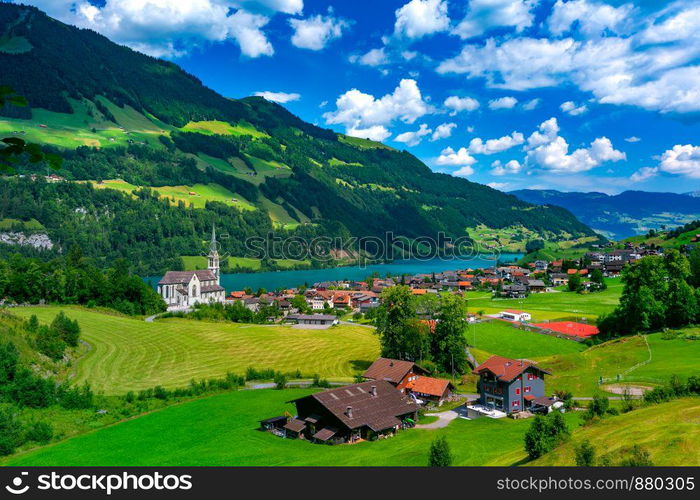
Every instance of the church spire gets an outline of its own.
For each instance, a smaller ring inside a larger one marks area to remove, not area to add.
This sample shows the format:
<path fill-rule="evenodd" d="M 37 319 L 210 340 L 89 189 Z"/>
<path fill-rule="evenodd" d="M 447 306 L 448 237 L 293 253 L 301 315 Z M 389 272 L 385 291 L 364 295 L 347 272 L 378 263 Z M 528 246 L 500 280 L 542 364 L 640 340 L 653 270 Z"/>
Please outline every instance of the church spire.
<path fill-rule="evenodd" d="M 212 225 L 212 236 L 210 244 L 210 251 L 208 257 L 208 268 L 215 276 L 217 285 L 220 284 L 220 266 L 219 259 L 218 246 L 216 238 L 216 234 L 215 225 Z"/>

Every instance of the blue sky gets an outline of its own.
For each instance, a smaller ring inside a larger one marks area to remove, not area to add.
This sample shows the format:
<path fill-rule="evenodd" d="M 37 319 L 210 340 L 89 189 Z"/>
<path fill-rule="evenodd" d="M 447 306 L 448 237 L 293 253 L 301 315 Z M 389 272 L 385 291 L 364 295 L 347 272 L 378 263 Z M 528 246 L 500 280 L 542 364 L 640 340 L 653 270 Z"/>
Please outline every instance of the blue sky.
<path fill-rule="evenodd" d="M 65 22 L 97 30 L 113 40 L 149 54 L 174 61 L 225 96 L 238 97 L 260 93 L 283 104 L 304 120 L 348 134 L 377 139 L 397 148 L 409 150 L 433 169 L 506 190 L 529 188 L 614 192 L 630 189 L 682 192 L 700 190 L 700 2 L 557 0 L 363 0 L 329 2 L 322 0 L 109 0 L 98 2 L 62 0 L 38 0 L 30 2 Z"/>

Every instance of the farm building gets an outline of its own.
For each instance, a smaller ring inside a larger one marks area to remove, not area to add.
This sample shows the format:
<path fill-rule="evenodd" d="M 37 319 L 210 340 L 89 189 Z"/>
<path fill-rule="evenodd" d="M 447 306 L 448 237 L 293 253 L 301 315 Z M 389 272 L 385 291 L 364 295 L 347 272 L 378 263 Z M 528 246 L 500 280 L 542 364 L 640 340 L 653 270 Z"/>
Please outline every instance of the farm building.
<path fill-rule="evenodd" d="M 414 380 L 421 375 L 427 375 L 427 371 L 412 361 L 398 360 L 386 358 L 378 358 L 363 374 L 365 379 L 379 381 L 386 381 L 401 389 L 408 383 Z"/>
<path fill-rule="evenodd" d="M 424 376 L 418 376 L 417 378 L 409 382 L 405 386 L 405 392 L 413 395 L 423 402 L 430 402 L 435 403 L 439 406 L 453 395 L 455 388 L 453 384 L 448 380 Z"/>
<path fill-rule="evenodd" d="M 498 410 L 505 413 L 511 413 L 531 408 L 533 401 L 545 396 L 544 376 L 551 373 L 536 366 L 533 362 L 525 360 L 518 360 L 497 356 L 492 356 L 483 363 L 474 369 L 473 373 L 480 376 L 479 384 L 480 396 L 480 404 L 487 408 Z"/>
<path fill-rule="evenodd" d="M 297 416 L 289 421 L 284 427 L 288 437 L 302 437 L 316 442 L 335 443 L 356 442 L 360 440 L 371 440 L 392 435 L 397 431 L 414 425 L 418 406 L 409 396 L 403 394 L 387 381 L 369 381 L 333 389 L 317 393 L 291 401 L 297 407 Z"/>
<path fill-rule="evenodd" d="M 527 312 L 515 310 L 506 310 L 499 313 L 500 318 L 510 321 L 517 322 L 526 322 L 531 320 L 531 315 Z"/>
<path fill-rule="evenodd" d="M 329 327 L 338 323 L 337 317 L 333 315 L 315 314 L 306 315 L 304 314 L 289 314 L 286 319 L 299 325 L 314 326 L 324 326 Z"/>

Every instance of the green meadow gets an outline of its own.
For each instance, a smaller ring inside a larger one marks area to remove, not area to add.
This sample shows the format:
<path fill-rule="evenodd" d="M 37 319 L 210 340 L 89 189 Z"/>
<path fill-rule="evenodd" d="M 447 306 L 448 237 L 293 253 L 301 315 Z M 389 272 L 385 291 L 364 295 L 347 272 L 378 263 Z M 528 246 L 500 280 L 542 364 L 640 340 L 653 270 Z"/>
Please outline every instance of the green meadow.
<path fill-rule="evenodd" d="M 245 257 L 228 257 L 227 261 L 229 268 L 234 269 L 237 267 L 258 272 L 261 268 L 261 259 Z M 207 258 L 203 256 L 183 256 L 182 258 L 185 266 L 185 270 L 205 269 L 207 266 Z M 274 262 L 276 266 L 282 269 L 294 269 L 311 265 L 310 260 L 276 259 Z"/>
<path fill-rule="evenodd" d="M 379 342 L 372 329 L 359 326 L 339 325 L 326 330 L 306 330 L 291 327 L 207 322 L 173 318 L 147 323 L 141 319 L 105 313 L 77 307 L 28 307 L 12 310 L 26 319 L 35 313 L 42 323 L 50 323 L 62 309 L 73 319 L 77 319 L 81 327 L 81 336 L 92 348 L 76 365 L 74 381 L 78 383 L 89 382 L 94 389 L 109 394 L 123 394 L 130 390 L 139 390 L 161 385 L 168 388 L 185 387 L 190 380 L 223 376 L 228 372 L 243 374 L 248 367 L 289 372 L 300 370 L 305 374 L 316 374 L 334 380 L 351 381 L 355 374 L 364 370 L 379 354 Z"/>
<path fill-rule="evenodd" d="M 389 439 L 346 446 L 315 445 L 305 441 L 284 439 L 259 430 L 259 420 L 288 412 L 293 413 L 295 408 L 288 401 L 309 394 L 310 390 L 288 389 L 283 391 L 269 390 L 248 390 L 226 393 L 174 406 L 10 458 L 5 464 L 16 466 L 60 465 L 65 466 L 144 466 L 156 464 L 162 466 L 426 466 L 430 443 L 437 436 L 444 435 L 451 446 L 455 465 L 480 465 L 503 464 L 503 454 L 516 453 L 523 447 L 523 436 L 530 424 L 528 420 L 494 419 L 485 418 L 471 421 L 457 419 L 446 428 L 434 430 L 411 429 Z M 569 413 L 566 417 L 572 427 L 577 425 L 578 415 Z"/>

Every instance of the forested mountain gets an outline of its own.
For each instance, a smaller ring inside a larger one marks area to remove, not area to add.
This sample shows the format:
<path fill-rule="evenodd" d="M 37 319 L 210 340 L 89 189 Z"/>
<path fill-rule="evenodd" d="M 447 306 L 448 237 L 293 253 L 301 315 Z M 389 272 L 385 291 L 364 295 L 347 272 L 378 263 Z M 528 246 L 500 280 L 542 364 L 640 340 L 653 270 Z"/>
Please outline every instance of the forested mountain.
<path fill-rule="evenodd" d="M 222 242 L 225 251 L 238 256 L 249 255 L 242 239 L 271 233 L 297 236 L 307 241 L 318 236 L 379 236 L 388 231 L 413 239 L 443 232 L 452 237 L 465 237 L 467 228 L 482 225 L 494 228 L 524 227 L 550 239 L 566 239 L 594 234 L 562 207 L 534 206 L 515 197 L 463 179 L 435 173 L 414 156 L 368 140 L 352 138 L 304 122 L 280 106 L 258 97 L 231 99 L 219 95 L 175 65 L 119 46 L 97 33 L 65 25 L 30 7 L 0 3 L 0 82 L 26 98 L 31 106 L 22 108 L 7 106 L 0 111 L 0 137 L 13 135 L 57 151 L 65 158 L 60 173 L 68 182 L 53 185 L 29 178 L 30 173 L 46 174 L 45 167 L 26 164 L 15 171 L 25 178 L 1 180 L 0 225 L 36 223 L 52 238 L 54 255 L 77 243 L 87 255 L 106 265 L 109 258 L 128 257 L 139 273 L 161 272 L 181 255 L 196 255 L 212 221 L 223 227 L 231 237 Z M 137 190 L 148 186 L 155 191 Z"/>
<path fill-rule="evenodd" d="M 686 194 L 628 191 L 615 195 L 593 192 L 586 193 L 578 192 L 562 192 L 554 190 L 519 190 L 510 193 L 527 202 L 540 205 L 557 205 L 571 211 L 581 221 L 610 238 L 621 239 L 648 232 L 651 228 L 657 230 L 663 227 L 675 227 L 696 219 L 700 218 L 700 198 Z"/>

